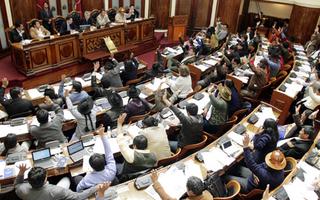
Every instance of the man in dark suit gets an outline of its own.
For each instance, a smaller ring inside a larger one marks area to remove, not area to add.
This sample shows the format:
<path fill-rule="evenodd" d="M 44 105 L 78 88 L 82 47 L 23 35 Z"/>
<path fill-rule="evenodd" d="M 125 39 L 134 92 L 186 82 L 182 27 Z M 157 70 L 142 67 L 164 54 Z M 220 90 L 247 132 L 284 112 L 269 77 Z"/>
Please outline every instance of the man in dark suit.
<path fill-rule="evenodd" d="M 304 155 L 310 148 L 313 143 L 314 138 L 315 136 L 313 127 L 309 125 L 306 125 L 300 130 L 298 139 L 297 137 L 293 138 L 280 147 L 280 149 L 284 154 L 287 157 L 292 157 L 296 159 L 301 159 Z"/>
<path fill-rule="evenodd" d="M 52 32 L 52 20 L 53 16 L 52 11 L 51 11 L 47 2 L 44 2 L 43 7 L 43 8 L 40 12 L 40 18 L 42 21 L 43 26 L 48 30 L 51 32 Z"/>
<path fill-rule="evenodd" d="M 66 18 L 66 22 L 63 23 L 61 27 L 59 33 L 60 31 L 60 35 L 62 35 L 66 34 L 72 30 L 76 30 L 76 27 L 74 23 L 73 24 L 73 19 L 69 16 L 67 17 Z"/>
<path fill-rule="evenodd" d="M 7 87 L 9 83 L 7 79 L 8 78 L 3 78 L 2 81 L 2 85 L 0 89 L 0 102 L 4 107 L 7 113 L 10 118 L 23 117 L 27 116 L 32 113 L 33 115 L 35 112 L 35 110 L 33 106 L 31 101 L 22 98 L 21 92 L 21 88 L 15 87 L 11 89 L 10 88 L 10 93 L 11 99 L 5 99 L 4 96 L 5 90 Z"/>
<path fill-rule="evenodd" d="M 12 43 L 20 42 L 25 39 L 27 39 L 27 36 L 24 30 L 24 26 L 23 25 L 20 21 L 17 21 L 15 24 L 15 28 L 11 31 L 11 35 L 10 40 Z"/>
<path fill-rule="evenodd" d="M 139 13 L 135 8 L 134 4 L 131 4 L 129 8 L 129 12 L 127 16 L 126 17 L 127 20 L 132 20 L 133 22 L 135 18 L 139 18 Z"/>

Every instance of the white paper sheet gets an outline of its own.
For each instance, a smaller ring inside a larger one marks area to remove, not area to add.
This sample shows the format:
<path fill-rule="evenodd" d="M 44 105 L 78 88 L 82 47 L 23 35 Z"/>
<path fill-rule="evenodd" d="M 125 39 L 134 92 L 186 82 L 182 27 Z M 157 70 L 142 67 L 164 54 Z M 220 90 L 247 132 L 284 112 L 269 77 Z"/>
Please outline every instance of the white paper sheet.
<path fill-rule="evenodd" d="M 39 89 L 34 89 L 36 88 L 27 90 L 27 92 L 30 98 L 33 99 L 39 99 L 44 97 L 43 93 L 41 93 L 37 90 Z"/>
<path fill-rule="evenodd" d="M 5 137 L 10 133 L 15 133 L 17 135 L 27 134 L 29 132 L 28 127 L 28 125 L 26 124 L 22 124 L 24 125 L 16 126 L 4 125 L 0 125 L 0 130 L 1 128 L 0 134 L 0 138 Z"/>

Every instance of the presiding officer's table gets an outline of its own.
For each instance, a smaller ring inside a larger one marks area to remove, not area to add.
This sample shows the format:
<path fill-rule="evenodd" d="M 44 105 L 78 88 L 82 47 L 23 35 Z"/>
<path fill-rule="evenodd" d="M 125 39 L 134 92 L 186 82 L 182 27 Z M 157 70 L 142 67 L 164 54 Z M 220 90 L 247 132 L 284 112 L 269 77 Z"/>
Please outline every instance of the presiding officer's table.
<path fill-rule="evenodd" d="M 109 56 L 103 37 L 110 37 L 120 52 L 126 52 L 131 51 L 136 54 L 140 54 L 155 48 L 154 35 L 154 25 L 155 21 L 154 17 L 149 19 L 137 19 L 136 21 L 123 24 L 119 24 L 113 23 L 108 27 L 100 29 L 84 31 L 85 32 L 61 36 L 55 35 L 51 36 L 50 39 L 36 40 L 32 40 L 31 43 L 16 43 L 12 44 L 13 61 L 18 71 L 19 71 L 27 76 L 37 75 L 46 71 L 53 71 L 60 67 L 78 63 L 84 58 L 86 60 L 92 61 L 104 59 Z"/>

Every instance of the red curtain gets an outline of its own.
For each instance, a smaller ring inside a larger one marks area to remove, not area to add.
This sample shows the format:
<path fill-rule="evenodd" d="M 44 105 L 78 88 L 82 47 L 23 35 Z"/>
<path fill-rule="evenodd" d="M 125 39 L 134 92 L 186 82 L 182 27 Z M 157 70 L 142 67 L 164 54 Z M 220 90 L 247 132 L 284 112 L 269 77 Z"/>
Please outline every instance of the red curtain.
<path fill-rule="evenodd" d="M 44 2 L 46 2 L 46 0 L 37 0 L 37 11 L 40 12 L 40 11 L 43 7 Z M 48 4 L 49 4 L 49 3 L 48 2 Z"/>
<path fill-rule="evenodd" d="M 83 16 L 82 13 L 83 15 L 82 11 L 81 0 L 76 0 L 75 3 L 75 10 L 79 12 L 81 17 Z"/>

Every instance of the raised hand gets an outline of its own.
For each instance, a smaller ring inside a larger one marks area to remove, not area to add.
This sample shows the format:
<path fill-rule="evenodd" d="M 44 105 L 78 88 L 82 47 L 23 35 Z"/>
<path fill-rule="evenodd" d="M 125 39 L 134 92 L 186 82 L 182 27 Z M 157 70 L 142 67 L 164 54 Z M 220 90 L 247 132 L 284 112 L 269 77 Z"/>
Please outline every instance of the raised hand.
<path fill-rule="evenodd" d="M 104 196 L 105 191 L 110 187 L 111 183 L 112 182 L 104 182 L 106 183 L 99 184 L 96 186 L 97 188 L 98 197 L 103 198 Z"/>
<path fill-rule="evenodd" d="M 19 175 L 24 175 L 24 173 L 30 168 L 28 167 L 27 166 L 25 163 L 23 163 L 18 166 L 19 170 Z"/>
<path fill-rule="evenodd" d="M 101 124 L 96 131 L 97 134 L 102 137 L 104 136 L 105 128 L 102 124 Z"/>
<path fill-rule="evenodd" d="M 157 181 L 158 179 L 158 174 L 157 170 L 152 170 L 151 177 L 153 183 Z"/>
<path fill-rule="evenodd" d="M 100 67 L 100 62 L 98 61 L 93 64 L 94 66 L 94 72 L 97 72 Z"/>
<path fill-rule="evenodd" d="M 7 78 L 5 76 L 2 80 L 2 87 L 5 88 L 9 85 L 9 82 Z"/>
<path fill-rule="evenodd" d="M 122 113 L 119 117 L 117 121 L 118 125 L 121 125 L 119 126 L 123 125 L 124 122 L 127 116 L 127 114 L 126 113 Z"/>
<path fill-rule="evenodd" d="M 245 134 L 243 140 L 243 146 L 244 148 L 249 147 L 250 139 L 248 134 Z"/>

